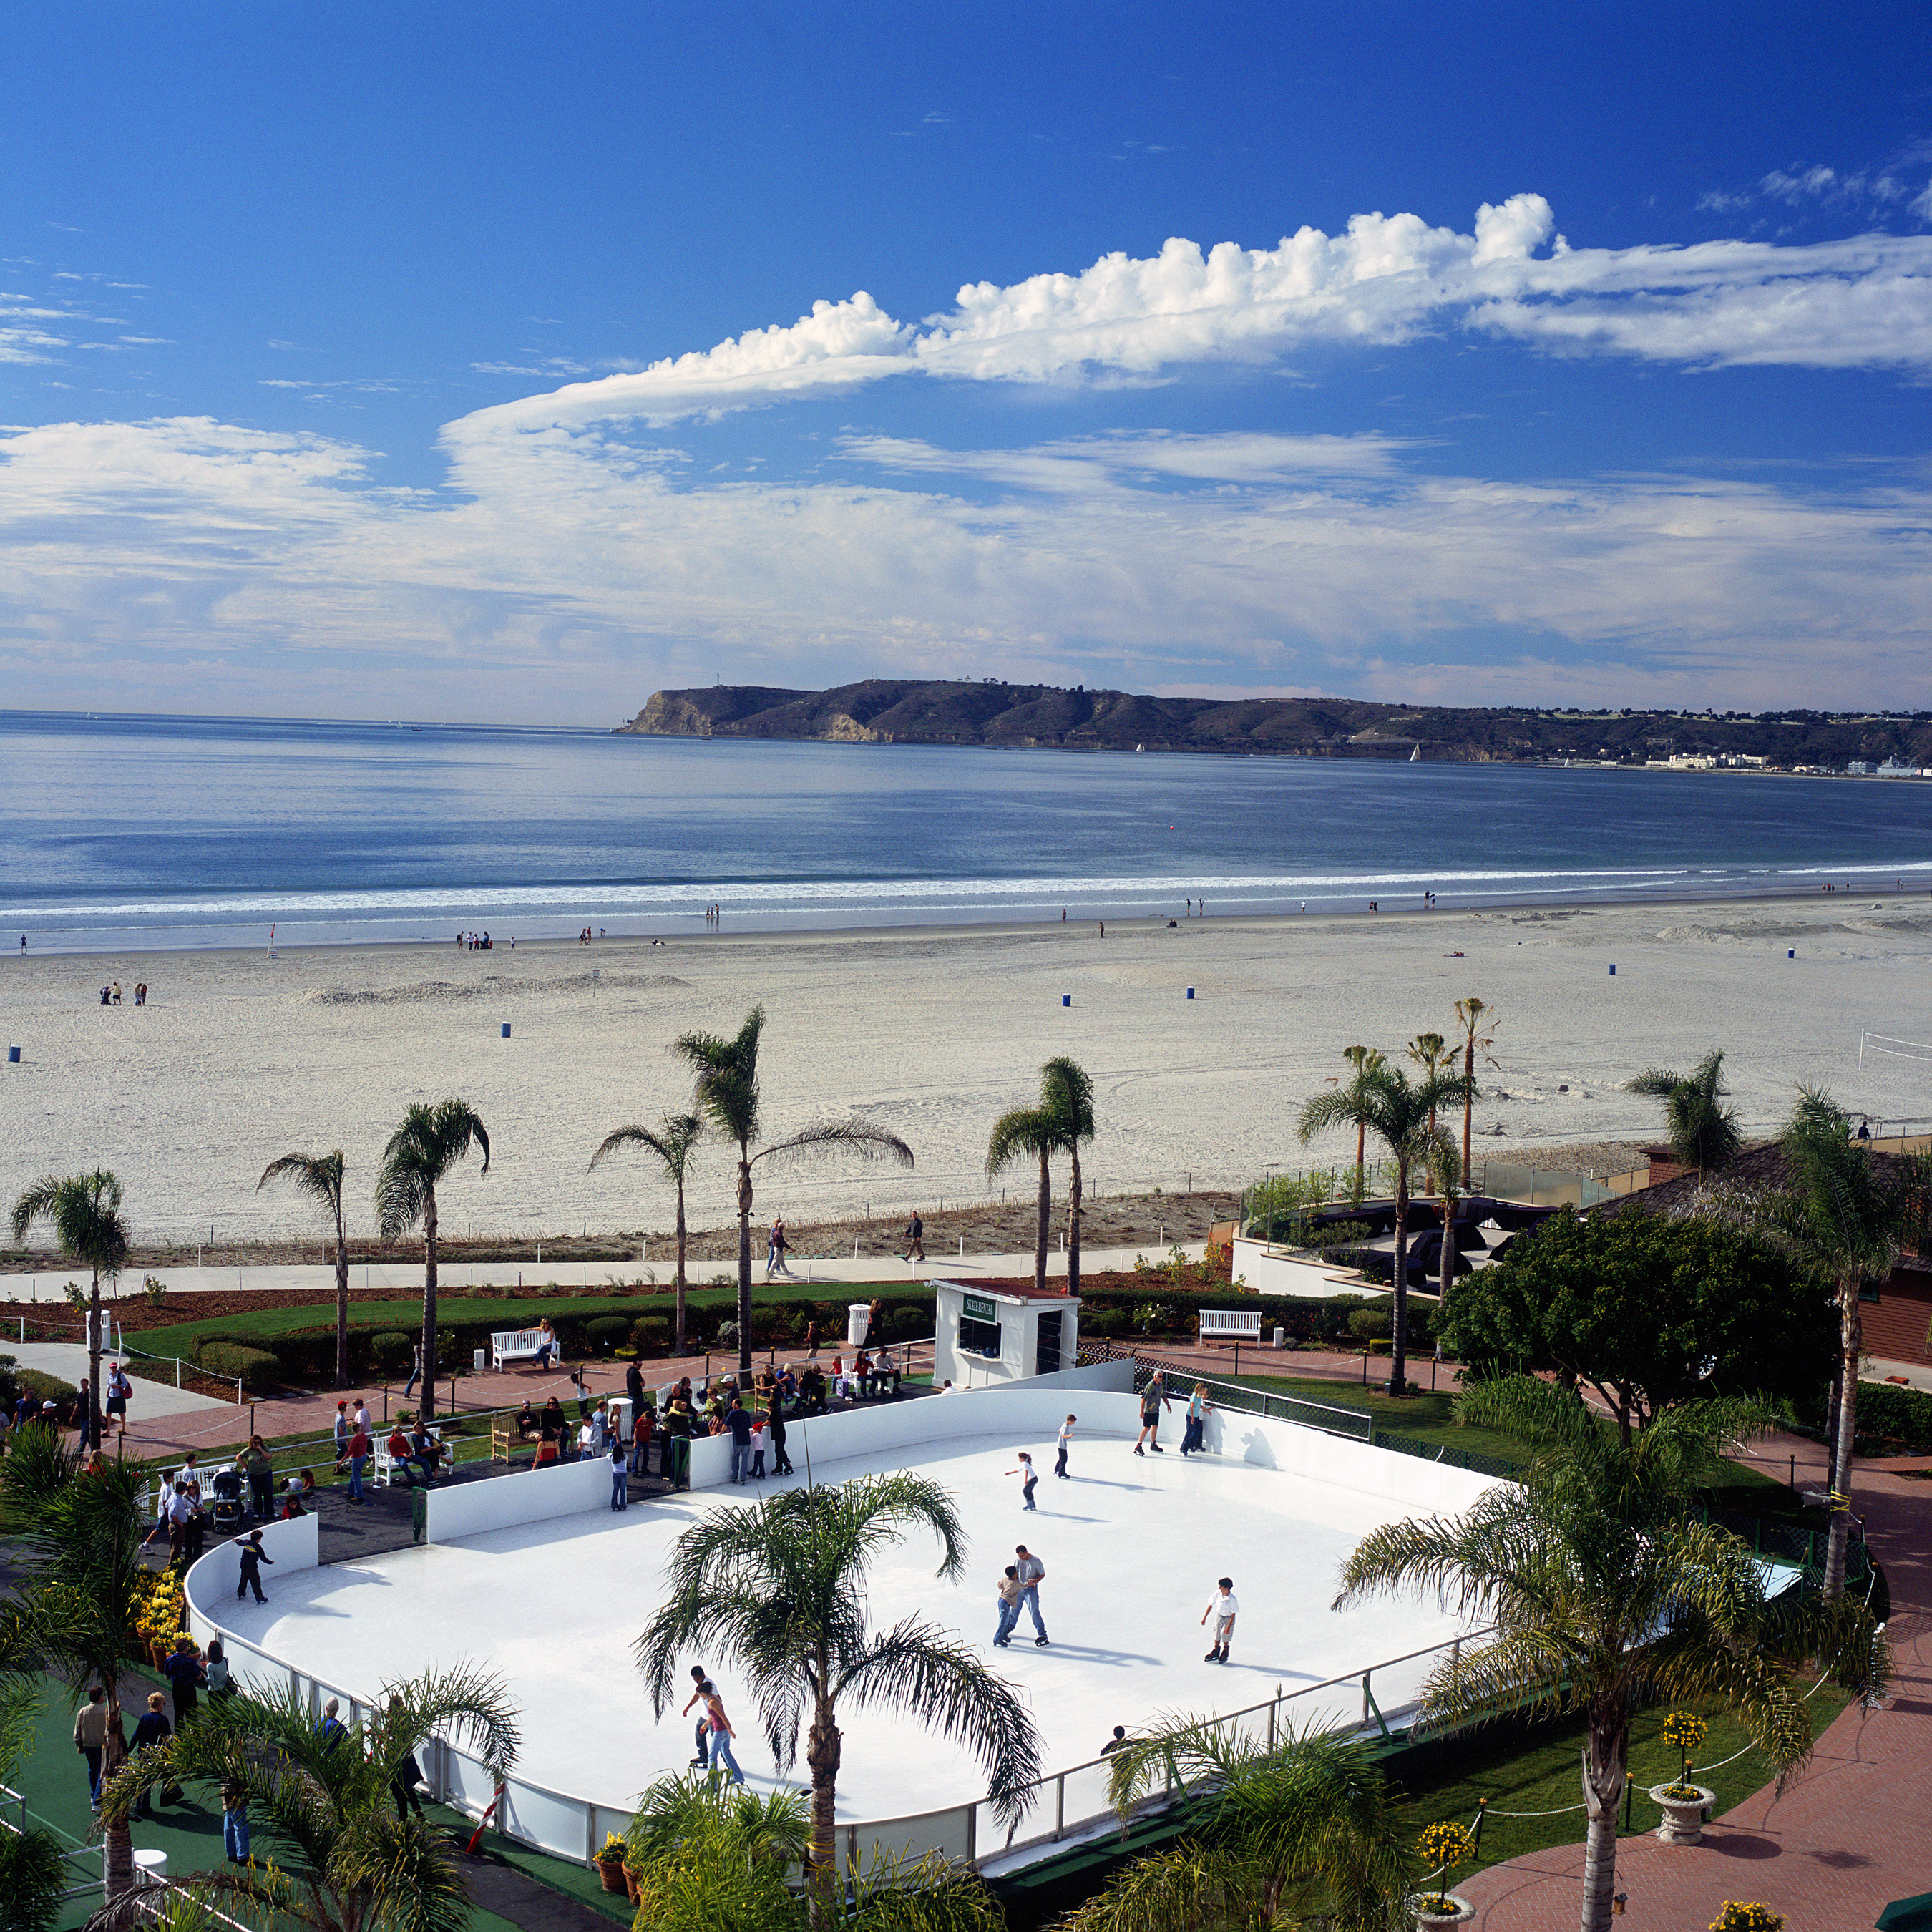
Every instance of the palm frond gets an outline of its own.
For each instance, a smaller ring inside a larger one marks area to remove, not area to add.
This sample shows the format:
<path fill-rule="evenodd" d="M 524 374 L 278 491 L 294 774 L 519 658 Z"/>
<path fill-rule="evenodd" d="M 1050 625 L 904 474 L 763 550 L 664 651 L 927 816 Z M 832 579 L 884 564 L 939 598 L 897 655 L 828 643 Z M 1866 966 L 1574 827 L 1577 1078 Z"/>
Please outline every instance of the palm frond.
<path fill-rule="evenodd" d="M 819 1124 L 763 1148 L 753 1160 L 785 1164 L 803 1157 L 824 1154 L 850 1154 L 867 1162 L 885 1158 L 908 1168 L 915 1165 L 914 1153 L 903 1138 L 856 1115 L 848 1119 Z"/>
<path fill-rule="evenodd" d="M 997 1118 L 989 1136 L 986 1159 L 986 1172 L 989 1181 L 1015 1162 L 1034 1160 L 1057 1151 L 1060 1144 L 1060 1124 L 1053 1113 L 1042 1107 L 1022 1107 L 1008 1110 Z"/>
<path fill-rule="evenodd" d="M 258 1181 L 256 1192 L 266 1186 L 271 1180 L 286 1178 L 332 1214 L 339 1211 L 341 1204 L 346 1163 L 343 1150 L 338 1149 L 321 1156 L 292 1152 L 269 1163 Z"/>

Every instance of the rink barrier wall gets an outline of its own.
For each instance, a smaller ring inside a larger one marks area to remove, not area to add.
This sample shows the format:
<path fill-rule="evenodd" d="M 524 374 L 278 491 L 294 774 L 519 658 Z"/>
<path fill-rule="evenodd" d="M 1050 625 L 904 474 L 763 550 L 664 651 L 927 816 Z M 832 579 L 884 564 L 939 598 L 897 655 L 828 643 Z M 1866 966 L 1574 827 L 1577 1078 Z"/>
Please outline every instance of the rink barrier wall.
<path fill-rule="evenodd" d="M 807 1431 L 813 1460 L 830 1461 L 916 1446 L 954 1434 L 1042 1440 L 1055 1432 L 1075 1396 L 1082 1438 L 1131 1439 L 1139 1427 L 1138 1396 L 1084 1382 L 1034 1388 L 983 1389 L 815 1418 L 788 1425 L 794 1461 L 802 1474 Z M 1030 1788 L 1026 1815 L 1010 1830 L 1001 1826 L 986 1798 L 904 1816 L 839 1824 L 843 1854 L 862 1871 L 880 1859 L 931 1852 L 981 1867 L 1118 1824 L 1107 1796 L 1112 1760 L 1098 1758 L 1045 1775 Z M 1271 1418 L 1232 1412 L 1208 1418 L 1207 1450 L 1397 1502 L 1417 1513 L 1462 1510 L 1491 1486 L 1492 1480 Z M 1214 1727 L 1267 1748 L 1293 1725 L 1388 1738 L 1411 1718 L 1432 1663 L 1472 1639 L 1466 1634 L 1208 1720 Z M 186 1586 L 189 1624 L 198 1642 L 220 1637 L 237 1683 L 251 1690 L 293 1690 L 319 1721 L 326 1699 L 337 1697 L 351 1726 L 373 1708 L 372 1693 L 326 1682 L 234 1631 L 227 1622 L 240 1560 L 232 1542 L 210 1552 L 190 1571 Z M 632 1811 L 556 1790 L 514 1772 L 502 1787 L 497 1822 L 506 1835 L 549 1854 L 588 1865 L 608 1832 L 624 1833 Z M 494 1776 L 476 1756 L 438 1736 L 418 1754 L 431 1796 L 476 1819 L 500 1796 Z M 265 1527 L 264 1543 L 276 1565 L 264 1580 L 318 1563 L 318 1526 L 314 1516 Z M 454 1486 L 429 1498 L 483 1490 L 537 1495 L 532 1485 L 545 1476 L 594 1476 L 608 1504 L 608 1464 L 592 1462 Z M 692 1489 L 728 1486 L 729 1438 L 703 1438 L 693 1444 Z M 484 1529 L 539 1519 L 498 1513 L 523 1502 L 508 1495 L 491 1505 Z M 937 1424 L 928 1406 L 934 1400 L 959 1404 L 958 1426 Z M 1162 1425 L 1178 1443 L 1182 1400 Z"/>
<path fill-rule="evenodd" d="M 612 1493 L 612 1463 L 607 1454 L 588 1461 L 560 1462 L 538 1469 L 519 1470 L 500 1477 L 432 1486 L 424 1497 L 426 1514 L 425 1540 L 431 1544 L 453 1542 L 495 1530 L 608 1507 Z"/>

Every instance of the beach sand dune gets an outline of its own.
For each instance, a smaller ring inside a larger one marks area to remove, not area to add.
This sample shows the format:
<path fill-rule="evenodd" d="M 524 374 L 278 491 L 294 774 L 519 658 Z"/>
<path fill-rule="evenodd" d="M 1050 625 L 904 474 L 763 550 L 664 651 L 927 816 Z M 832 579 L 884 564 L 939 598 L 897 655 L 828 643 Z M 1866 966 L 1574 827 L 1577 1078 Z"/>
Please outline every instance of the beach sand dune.
<path fill-rule="evenodd" d="M 1093 926 L 729 937 L 461 952 L 448 946 L 8 959 L 0 964 L 0 1021 L 23 1060 L 0 1067 L 0 1195 L 44 1173 L 104 1164 L 119 1173 L 143 1241 L 276 1238 L 316 1227 L 298 1196 L 254 1186 L 267 1161 L 291 1149 L 346 1151 L 355 1235 L 374 1232 L 370 1190 L 386 1138 L 408 1103 L 463 1094 L 490 1126 L 494 1158 L 488 1177 L 470 1162 L 442 1190 L 445 1228 L 508 1235 L 670 1227 L 672 1201 L 643 1162 L 626 1156 L 587 1172 L 590 1155 L 610 1128 L 688 1106 L 690 1082 L 668 1047 L 682 1030 L 732 1031 L 754 1003 L 769 1013 L 762 1066 L 765 1129 L 773 1138 L 851 1108 L 905 1138 L 918 1168 L 760 1166 L 756 1206 L 800 1220 L 982 1196 L 986 1137 L 998 1112 L 1036 1094 L 1041 1060 L 1066 1052 L 1094 1076 L 1100 1132 L 1085 1161 L 1090 1186 L 1105 1192 L 1242 1183 L 1273 1168 L 1352 1157 L 1352 1136 L 1299 1147 L 1292 1126 L 1299 1105 L 1342 1070 L 1341 1048 L 1360 1042 L 1396 1054 L 1418 1031 L 1455 1032 L 1454 1000 L 1480 994 L 1498 1024 L 1476 1122 L 1487 1147 L 1610 1142 L 1654 1136 L 1659 1109 L 1623 1085 L 1647 1066 L 1685 1066 L 1719 1046 L 1746 1126 L 1768 1132 L 1787 1115 L 1798 1082 L 1819 1084 L 1876 1123 L 1932 1118 L 1932 1064 L 1858 1058 L 1859 1030 L 1932 1040 L 1932 920 L 1921 902 L 1850 908 L 1841 899 L 1263 920 Z M 730 1151 L 702 1151 L 688 1210 L 694 1226 L 728 1220 L 733 1198 Z M 103 1009 L 98 987 L 118 979 L 124 1004 Z M 1031 1178 L 1016 1172 L 1000 1184 L 1018 1197 Z"/>

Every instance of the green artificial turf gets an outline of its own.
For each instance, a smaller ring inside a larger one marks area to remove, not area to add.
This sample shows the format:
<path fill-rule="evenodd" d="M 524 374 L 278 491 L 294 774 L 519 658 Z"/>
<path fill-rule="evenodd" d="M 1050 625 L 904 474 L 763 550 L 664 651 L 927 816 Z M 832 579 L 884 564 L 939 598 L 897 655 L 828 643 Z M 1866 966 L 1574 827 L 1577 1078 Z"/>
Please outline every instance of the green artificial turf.
<path fill-rule="evenodd" d="M 1390 1794 L 1400 1836 L 1411 1844 L 1427 1825 L 1442 1820 L 1472 1826 L 1480 1810 L 1484 1814 L 1478 1865 L 1486 1867 L 1537 1850 L 1582 1843 L 1586 1832 L 1580 1780 L 1584 1726 L 1580 1720 L 1529 1726 L 1496 1726 L 1414 1753 L 1390 1766 Z M 1706 1742 L 1694 1756 L 1694 1780 L 1718 1794 L 1712 1815 L 1719 1816 L 1772 1781 L 1776 1773 L 1736 1719 L 1712 1706 L 1694 1706 L 1710 1726 Z M 1645 1795 L 1649 1786 L 1674 1780 L 1680 1769 L 1679 1756 L 1658 1736 L 1668 1710 L 1662 1706 L 1644 1712 L 1633 1726 L 1630 1765 L 1634 1779 L 1630 1828 L 1634 1832 L 1652 1832 L 1660 1821 L 1660 1809 Z M 1850 1701 L 1850 1694 L 1827 1682 L 1808 1700 L 1815 1737 L 1822 1734 Z"/>

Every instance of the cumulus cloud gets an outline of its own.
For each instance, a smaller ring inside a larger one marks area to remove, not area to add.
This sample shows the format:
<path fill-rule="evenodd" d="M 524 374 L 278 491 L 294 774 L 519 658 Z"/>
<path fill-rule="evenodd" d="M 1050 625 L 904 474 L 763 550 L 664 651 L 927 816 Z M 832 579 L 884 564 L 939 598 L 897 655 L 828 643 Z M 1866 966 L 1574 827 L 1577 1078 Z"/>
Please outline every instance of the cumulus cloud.
<path fill-rule="evenodd" d="M 720 659 L 743 677 L 810 683 L 874 671 L 1032 676 L 1162 687 L 1315 688 L 1534 701 L 1600 688 L 1622 702 L 1816 703 L 1820 656 L 1834 663 L 1834 702 L 1888 702 L 1922 684 L 1925 542 L 1932 488 L 1910 482 L 1828 497 L 1736 480 L 1647 478 L 1530 484 L 1416 473 L 1394 448 L 1306 450 L 1317 438 L 1070 438 L 1022 452 L 946 452 L 928 443 L 853 442 L 845 453 L 878 472 L 922 470 L 917 482 L 679 482 L 662 462 L 590 430 L 549 428 L 463 452 L 452 472 L 461 494 L 378 489 L 369 452 L 321 436 L 273 436 L 194 420 L 0 433 L 0 675 L 48 704 L 110 683 L 130 704 L 364 713 L 416 692 L 438 710 L 535 720 L 618 716 L 659 684 L 706 681 Z M 988 503 L 951 488 L 949 476 L 1012 482 L 1016 494 Z M 1095 487 L 1076 488 L 1064 466 L 1088 466 Z"/>
<path fill-rule="evenodd" d="M 1570 246 L 1543 196 L 1526 193 L 1478 209 L 1471 232 L 1430 225 L 1414 214 L 1360 214 L 1337 236 L 1306 226 L 1265 250 L 1172 238 L 1152 257 L 1110 254 L 1078 274 L 1044 273 L 1010 285 L 974 282 L 959 288 L 952 309 L 913 325 L 893 319 L 863 291 L 842 302 L 821 301 L 795 324 L 754 328 L 714 347 L 476 412 L 448 429 L 452 443 L 628 418 L 660 424 L 916 374 L 960 380 L 1082 385 L 1160 382 L 1186 365 L 1232 362 L 1273 366 L 1296 350 L 1388 346 L 1454 330 L 1510 340 L 1561 355 L 1606 355 L 1704 368 L 1766 362 L 1826 367 L 1932 368 L 1932 236 L 1874 234 L 1801 247 L 1741 240 L 1606 250 Z M 1815 176 L 1844 186 L 1828 168 L 1790 178 L 1800 194 Z"/>

